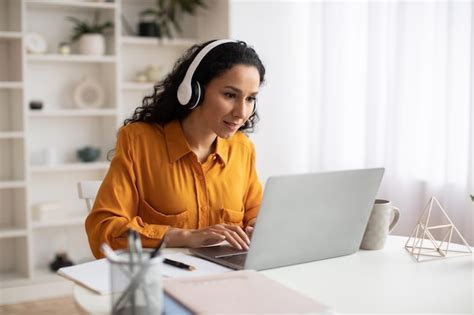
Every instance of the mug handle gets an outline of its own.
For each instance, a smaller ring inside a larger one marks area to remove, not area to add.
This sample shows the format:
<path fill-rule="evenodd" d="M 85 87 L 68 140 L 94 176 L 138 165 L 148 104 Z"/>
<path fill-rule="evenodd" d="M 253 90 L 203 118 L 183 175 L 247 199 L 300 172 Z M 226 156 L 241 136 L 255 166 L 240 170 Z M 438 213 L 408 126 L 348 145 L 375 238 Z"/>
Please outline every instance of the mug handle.
<path fill-rule="evenodd" d="M 394 215 L 391 223 L 389 227 L 389 234 L 395 228 L 399 220 L 400 216 L 400 211 L 397 207 L 393 207 L 393 213 Z"/>

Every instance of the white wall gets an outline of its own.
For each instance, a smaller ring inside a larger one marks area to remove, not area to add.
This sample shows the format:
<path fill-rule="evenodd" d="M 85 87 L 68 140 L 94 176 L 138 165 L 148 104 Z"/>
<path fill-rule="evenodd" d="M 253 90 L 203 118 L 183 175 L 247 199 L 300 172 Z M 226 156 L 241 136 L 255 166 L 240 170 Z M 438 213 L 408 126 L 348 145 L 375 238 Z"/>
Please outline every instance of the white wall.
<path fill-rule="evenodd" d="M 319 126 L 312 124 L 306 115 L 310 103 L 308 92 L 308 74 L 305 68 L 310 58 L 307 47 L 308 43 L 295 42 L 296 35 L 308 29 L 309 23 L 305 3 L 289 4 L 282 2 L 273 2 L 270 6 L 267 2 L 234 1 L 231 6 L 232 18 L 230 26 L 231 37 L 243 40 L 255 47 L 266 67 L 266 83 L 262 88 L 258 98 L 258 111 L 261 117 L 256 131 L 251 137 L 257 148 L 257 161 L 260 179 L 264 184 L 269 175 L 304 172 L 310 168 L 309 153 L 310 148 L 307 144 L 311 135 L 308 131 Z"/>
<path fill-rule="evenodd" d="M 429 45 L 419 44 L 424 49 L 418 54 L 410 41 L 418 42 L 420 34 L 411 35 L 402 19 L 409 18 L 412 23 L 417 20 L 416 12 L 437 12 L 438 18 L 447 19 L 454 15 L 465 20 L 466 14 L 451 15 L 455 11 L 466 11 L 460 7 L 468 2 L 459 2 L 455 8 L 447 9 L 448 3 L 438 6 L 431 2 L 425 3 L 430 7 L 423 7 L 423 3 L 402 3 L 400 9 L 395 2 L 371 2 L 373 7 L 367 10 L 362 1 L 333 2 L 329 1 L 233 0 L 230 6 L 230 37 L 243 40 L 254 46 L 261 57 L 267 69 L 266 83 L 261 90 L 258 109 L 262 120 L 251 137 L 257 148 L 257 165 L 260 178 L 263 184 L 270 175 L 306 172 L 342 168 L 354 168 L 403 164 L 403 168 L 389 167 L 378 196 L 394 200 L 402 209 L 401 224 L 395 229 L 396 234 L 409 235 L 430 195 L 438 197 L 464 235 L 473 243 L 473 215 L 470 207 L 466 209 L 465 194 L 459 189 L 452 191 L 448 180 L 433 183 L 431 174 L 414 183 L 412 171 L 439 173 L 447 170 L 430 166 L 445 156 L 437 153 L 436 137 L 447 140 L 440 145 L 450 144 L 450 152 L 465 152 L 465 144 L 462 139 L 454 139 L 442 129 L 436 130 L 436 134 L 426 134 L 433 120 L 429 117 L 420 122 L 420 106 L 411 106 L 410 102 L 427 101 L 414 97 L 417 86 L 430 87 L 431 81 L 422 79 L 426 73 L 420 73 L 418 84 L 415 76 L 401 81 L 410 86 L 400 90 L 385 82 L 393 69 L 384 69 L 385 64 L 394 66 L 392 58 L 403 52 L 409 56 L 400 56 L 404 67 L 418 66 L 409 63 L 427 57 L 434 61 L 436 56 L 448 52 L 443 50 L 444 40 L 452 45 L 452 51 L 457 52 L 465 43 L 465 29 L 435 29 L 449 24 L 431 20 L 436 14 L 427 14 L 424 18 L 427 25 L 418 29 L 431 37 L 426 39 L 443 46 L 430 56 L 425 54 Z M 449 69 L 460 76 L 447 76 L 445 84 L 465 83 L 459 64 L 465 64 L 465 52 L 462 58 L 456 58 Z M 454 112 L 465 106 L 466 90 L 455 88 L 456 98 L 445 99 L 452 105 L 449 111 Z M 398 121 L 398 128 L 389 127 L 390 115 L 402 110 L 414 112 L 408 121 Z M 387 145 L 397 143 L 390 139 L 382 139 L 389 128 L 403 144 L 387 162 L 387 153 L 398 148 L 387 149 Z M 370 23 L 383 18 L 398 19 L 385 24 L 401 29 L 378 30 Z M 413 154 L 421 147 L 434 152 L 431 160 L 418 158 L 413 163 Z M 392 39 L 379 46 L 378 36 L 397 35 L 399 30 L 405 38 L 401 44 Z M 378 105 L 386 101 L 387 93 L 395 93 L 392 106 L 383 108 Z M 386 110 L 386 121 L 374 119 L 376 110 Z M 442 92 L 424 90 L 420 95 L 435 98 Z M 442 70 L 441 66 L 432 70 L 433 83 Z M 420 123 L 420 129 L 415 136 L 410 128 Z M 442 110 L 432 116 L 443 122 Z M 388 7 L 373 11 L 374 3 Z M 398 69 L 399 73 L 409 76 L 413 73 Z M 432 106 L 446 105 L 435 100 Z M 432 37 L 436 34 L 441 37 L 436 42 Z M 462 147 L 453 150 L 453 142 Z M 370 83 L 370 92 L 364 102 L 368 88 Z M 368 70 L 367 77 L 359 76 Z M 367 20 L 372 28 L 367 31 Z M 420 68 L 429 64 L 420 62 Z M 463 171 L 467 165 L 459 164 Z M 379 11 L 388 13 L 381 17 Z M 309 72 L 308 69 L 322 69 Z M 373 73 L 371 68 L 381 72 Z M 359 45 L 351 45 L 353 40 Z M 460 153 L 460 161 L 465 153 Z M 310 40 L 296 41 L 301 38 Z M 401 17 L 393 13 L 402 13 Z"/>

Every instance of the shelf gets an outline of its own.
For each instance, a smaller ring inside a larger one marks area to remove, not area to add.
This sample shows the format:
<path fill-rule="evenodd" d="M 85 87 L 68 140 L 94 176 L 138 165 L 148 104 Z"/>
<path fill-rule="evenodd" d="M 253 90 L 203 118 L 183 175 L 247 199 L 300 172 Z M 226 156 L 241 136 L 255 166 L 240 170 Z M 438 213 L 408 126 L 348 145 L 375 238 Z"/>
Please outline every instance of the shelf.
<path fill-rule="evenodd" d="M 57 227 L 74 226 L 79 226 L 84 225 L 86 217 L 86 214 L 84 209 L 84 215 L 83 217 L 79 217 L 60 219 L 48 221 L 33 221 L 32 223 L 32 227 L 36 229 L 45 228 Z"/>
<path fill-rule="evenodd" d="M 53 281 L 60 281 L 65 280 L 65 279 L 49 269 L 44 267 L 42 268 L 36 267 L 33 272 L 33 279 L 35 280 L 39 280 L 48 282 Z"/>
<path fill-rule="evenodd" d="M 24 137 L 24 132 L 15 131 L 7 132 L 1 132 L 0 130 L 0 139 L 19 139 Z"/>
<path fill-rule="evenodd" d="M 22 33 L 20 32 L 1 31 L 0 31 L 0 41 L 3 40 L 21 39 L 22 37 Z"/>
<path fill-rule="evenodd" d="M 77 163 L 71 163 L 61 164 L 49 166 L 31 166 L 31 171 L 36 173 L 57 172 L 77 171 L 100 170 L 106 170 L 109 166 L 109 162 L 102 161 L 104 162 Z"/>
<path fill-rule="evenodd" d="M 24 2 L 30 7 L 49 7 L 53 6 L 60 7 L 71 7 L 80 8 L 103 9 L 111 9 L 111 10 L 116 8 L 116 3 L 110 3 L 88 2 L 81 1 L 61 0 L 28 0 Z"/>
<path fill-rule="evenodd" d="M 26 183 L 23 181 L 0 181 L 0 189 L 9 189 L 20 188 L 24 188 L 26 187 Z"/>
<path fill-rule="evenodd" d="M 0 227 L 0 239 L 5 238 L 11 238 L 18 237 L 22 237 L 27 235 L 27 233 L 26 229 L 16 228 L 4 228 Z"/>
<path fill-rule="evenodd" d="M 44 285 L 46 283 L 59 283 L 57 282 L 71 284 L 72 287 L 72 282 L 67 280 L 46 268 L 35 268 L 34 271 L 33 277 L 29 277 L 17 271 L 8 271 L 0 272 L 0 288 L 17 287 L 26 286 L 34 284 L 40 284 Z"/>
<path fill-rule="evenodd" d="M 152 82 L 147 82 L 143 83 L 137 82 L 123 82 L 122 85 L 122 89 L 125 90 L 139 90 L 137 91 L 146 90 L 153 90 L 154 86 L 154 83 Z"/>
<path fill-rule="evenodd" d="M 93 116 L 112 116 L 117 115 L 117 109 L 64 109 L 62 110 L 44 110 L 46 111 L 40 110 L 36 111 L 31 109 L 28 114 L 29 117 L 70 117 Z"/>
<path fill-rule="evenodd" d="M 0 89 L 22 89 L 23 87 L 23 83 L 19 81 L 0 81 Z"/>
<path fill-rule="evenodd" d="M 88 63 L 115 63 L 117 59 L 116 56 L 107 55 L 101 56 L 79 55 L 78 54 L 74 55 L 70 55 L 50 54 L 38 55 L 30 54 L 26 56 L 28 61 L 41 62 L 65 62 Z"/>
<path fill-rule="evenodd" d="M 0 287 L 7 287 L 24 282 L 28 280 L 28 277 L 24 275 L 17 271 L 3 271 L 1 272 L 0 273 Z"/>
<path fill-rule="evenodd" d="M 197 41 L 193 39 L 187 39 L 185 38 L 181 39 L 177 38 L 173 39 L 166 39 L 168 38 L 161 39 L 150 37 L 128 36 L 123 36 L 121 39 L 121 43 L 129 45 L 148 45 L 153 46 L 176 47 L 189 47 L 197 43 Z"/>

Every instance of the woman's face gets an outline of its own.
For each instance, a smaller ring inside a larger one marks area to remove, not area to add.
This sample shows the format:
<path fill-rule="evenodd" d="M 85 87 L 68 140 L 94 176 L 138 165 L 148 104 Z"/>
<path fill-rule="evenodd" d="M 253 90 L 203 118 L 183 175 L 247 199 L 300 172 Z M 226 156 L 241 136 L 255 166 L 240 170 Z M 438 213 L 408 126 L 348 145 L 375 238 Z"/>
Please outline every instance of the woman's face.
<path fill-rule="evenodd" d="M 209 82 L 205 90 L 205 96 L 202 104 L 198 107 L 207 126 L 218 136 L 222 138 L 229 138 L 245 123 L 250 116 L 253 110 L 256 98 L 260 85 L 260 78 L 258 70 L 254 66 L 242 65 L 236 65 Z"/>

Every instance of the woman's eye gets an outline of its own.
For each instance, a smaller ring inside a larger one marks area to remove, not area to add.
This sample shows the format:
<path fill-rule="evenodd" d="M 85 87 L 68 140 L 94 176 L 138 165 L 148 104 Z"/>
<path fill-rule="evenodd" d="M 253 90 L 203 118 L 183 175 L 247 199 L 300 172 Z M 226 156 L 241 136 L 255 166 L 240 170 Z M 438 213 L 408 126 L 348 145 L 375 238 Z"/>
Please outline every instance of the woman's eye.
<path fill-rule="evenodd" d="M 228 98 L 234 98 L 237 96 L 233 93 L 232 93 L 227 92 L 223 94 Z"/>
<path fill-rule="evenodd" d="M 249 97 L 248 99 L 247 97 L 247 102 L 251 103 L 255 103 L 256 101 L 256 97 Z"/>

